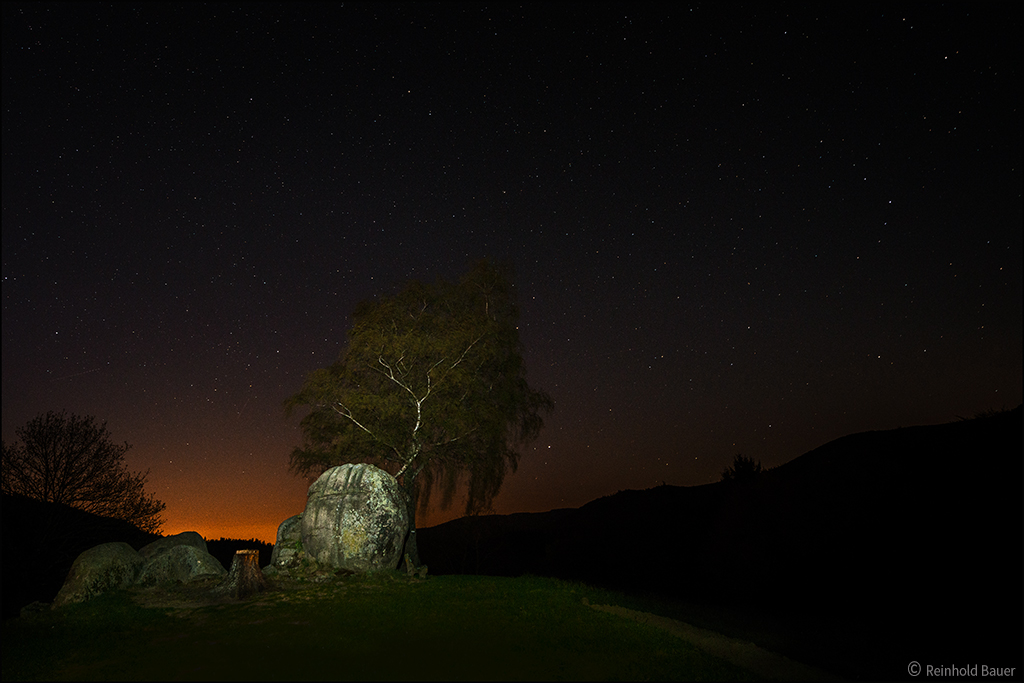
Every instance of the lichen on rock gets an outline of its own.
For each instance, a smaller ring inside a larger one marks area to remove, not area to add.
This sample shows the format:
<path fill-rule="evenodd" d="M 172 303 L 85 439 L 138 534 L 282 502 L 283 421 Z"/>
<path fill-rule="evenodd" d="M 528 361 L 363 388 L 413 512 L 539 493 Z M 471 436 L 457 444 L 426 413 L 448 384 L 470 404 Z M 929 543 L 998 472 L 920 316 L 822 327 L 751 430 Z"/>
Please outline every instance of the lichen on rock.
<path fill-rule="evenodd" d="M 98 545 L 85 551 L 76 558 L 64 583 L 53 602 L 52 609 L 58 609 L 66 605 L 86 601 L 107 591 L 127 587 L 133 584 L 144 562 L 142 556 L 128 544 L 123 542 L 115 542 Z"/>
<path fill-rule="evenodd" d="M 307 504 L 301 520 L 301 541 L 308 557 L 321 565 L 358 572 L 397 568 L 400 559 L 403 543 L 408 529 L 408 516 L 403 493 L 393 477 L 381 469 L 369 464 L 348 464 L 328 469 L 310 486 Z"/>

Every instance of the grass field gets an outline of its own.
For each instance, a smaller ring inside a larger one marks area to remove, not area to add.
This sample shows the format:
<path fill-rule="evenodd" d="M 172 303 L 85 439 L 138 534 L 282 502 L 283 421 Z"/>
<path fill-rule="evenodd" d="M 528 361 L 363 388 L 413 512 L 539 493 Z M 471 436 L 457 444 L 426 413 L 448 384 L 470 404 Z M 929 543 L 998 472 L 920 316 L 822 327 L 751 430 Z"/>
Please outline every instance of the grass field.
<path fill-rule="evenodd" d="M 296 586 L 265 593 L 244 601 L 201 605 L 167 601 L 160 606 L 140 606 L 140 594 L 117 591 L 83 604 L 7 621 L 3 626 L 3 680 L 469 680 L 757 680 L 755 674 L 710 655 L 656 627 L 592 609 L 583 602 L 613 604 L 622 596 L 578 584 L 534 577 L 440 576 L 414 582 L 391 572 Z"/>

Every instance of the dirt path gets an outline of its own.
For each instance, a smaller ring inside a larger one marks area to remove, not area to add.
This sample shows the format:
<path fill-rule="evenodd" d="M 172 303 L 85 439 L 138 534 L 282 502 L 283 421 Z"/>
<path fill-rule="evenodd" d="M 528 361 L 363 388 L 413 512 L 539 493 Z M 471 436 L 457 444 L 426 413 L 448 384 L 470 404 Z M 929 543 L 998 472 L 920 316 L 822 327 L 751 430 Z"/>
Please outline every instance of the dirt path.
<path fill-rule="evenodd" d="M 735 639 L 679 621 L 665 617 L 612 605 L 592 605 L 585 597 L 582 601 L 594 609 L 614 614 L 664 629 L 706 652 L 768 678 L 787 681 L 838 681 L 843 680 L 830 673 L 792 660 L 764 649 L 752 643 Z"/>

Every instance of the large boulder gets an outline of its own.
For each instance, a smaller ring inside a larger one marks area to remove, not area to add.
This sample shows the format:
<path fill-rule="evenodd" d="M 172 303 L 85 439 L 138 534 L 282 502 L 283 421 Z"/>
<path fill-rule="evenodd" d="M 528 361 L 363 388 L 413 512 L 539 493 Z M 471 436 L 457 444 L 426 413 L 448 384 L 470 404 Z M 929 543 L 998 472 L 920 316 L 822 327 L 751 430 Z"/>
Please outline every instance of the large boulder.
<path fill-rule="evenodd" d="M 310 558 L 321 564 L 357 572 L 397 568 L 409 524 L 404 494 L 390 474 L 370 464 L 348 464 L 328 469 L 310 486 L 307 503 L 301 522 L 301 538 L 304 550 Z"/>
<path fill-rule="evenodd" d="M 285 520 L 280 524 L 271 557 L 270 566 L 278 570 L 290 567 L 299 559 L 302 552 L 301 542 L 303 513 L 299 513 Z"/>
<path fill-rule="evenodd" d="M 205 553 L 209 552 L 205 541 L 201 535 L 194 531 L 187 531 L 178 534 L 161 538 L 142 547 L 139 552 L 143 559 L 149 559 L 162 552 L 169 550 L 174 547 L 184 545 L 195 547 Z"/>
<path fill-rule="evenodd" d="M 53 602 L 54 610 L 69 604 L 86 601 L 107 591 L 127 587 L 133 584 L 144 561 L 141 555 L 125 542 L 113 542 L 99 545 L 83 552 L 75 560 L 64 583 Z"/>
<path fill-rule="evenodd" d="M 166 548 L 147 559 L 141 569 L 135 583 L 140 586 L 148 587 L 169 582 L 179 582 L 186 583 L 207 576 L 221 577 L 227 573 L 221 562 L 204 550 L 189 544 L 180 544 Z"/>

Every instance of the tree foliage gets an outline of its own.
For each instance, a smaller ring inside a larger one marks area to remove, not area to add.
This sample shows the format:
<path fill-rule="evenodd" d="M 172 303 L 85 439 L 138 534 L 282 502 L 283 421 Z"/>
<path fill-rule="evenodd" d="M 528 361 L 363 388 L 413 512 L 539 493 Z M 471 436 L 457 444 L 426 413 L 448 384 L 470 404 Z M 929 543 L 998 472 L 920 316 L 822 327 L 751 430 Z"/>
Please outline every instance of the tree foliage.
<path fill-rule="evenodd" d="M 129 472 L 124 462 L 124 455 L 130 448 L 129 444 L 117 445 L 111 439 L 105 423 L 97 425 L 94 418 L 51 412 L 35 418 L 16 430 L 18 440 L 11 444 L 3 443 L 0 482 L 3 494 L 18 494 L 46 502 L 63 504 L 102 516 L 124 520 L 147 532 L 156 533 L 162 525 L 161 513 L 166 506 L 144 490 L 148 473 L 136 474 Z"/>
<path fill-rule="evenodd" d="M 760 462 L 746 457 L 741 454 L 737 454 L 734 459 L 732 466 L 728 467 L 722 472 L 722 481 L 732 481 L 741 482 L 752 481 L 758 478 L 762 474 L 763 470 Z"/>
<path fill-rule="evenodd" d="M 449 507 L 460 484 L 467 486 L 466 514 L 473 514 L 489 508 L 507 473 L 516 471 L 522 446 L 536 438 L 543 424 L 542 416 L 554 407 L 549 396 L 527 384 L 517 325 L 518 313 L 508 270 L 482 260 L 456 283 L 440 280 L 431 286 L 413 281 L 394 296 L 361 302 L 356 308 L 346 347 L 333 365 L 310 372 L 301 390 L 285 402 L 289 412 L 303 406 L 310 410 L 301 423 L 305 443 L 291 454 L 291 470 L 304 476 L 318 475 L 333 465 L 370 461 L 393 474 L 409 497 L 413 523 L 416 509 L 425 510 L 433 490 L 440 491 L 443 507 Z"/>

